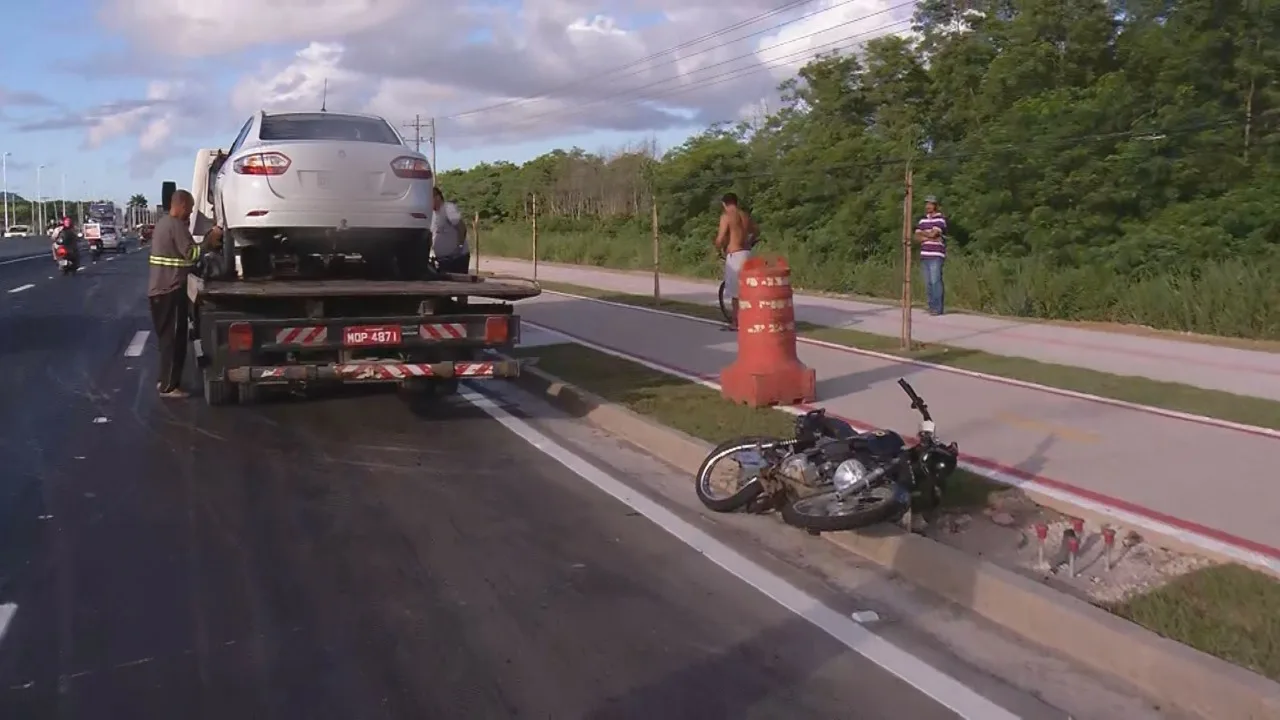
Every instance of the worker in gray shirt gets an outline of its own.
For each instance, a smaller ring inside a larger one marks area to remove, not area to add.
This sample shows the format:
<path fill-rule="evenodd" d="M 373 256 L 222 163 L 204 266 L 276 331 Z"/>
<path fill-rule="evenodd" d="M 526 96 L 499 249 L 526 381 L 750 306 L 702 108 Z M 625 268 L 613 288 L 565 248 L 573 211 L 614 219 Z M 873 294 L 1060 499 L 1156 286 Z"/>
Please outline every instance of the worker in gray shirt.
<path fill-rule="evenodd" d="M 455 203 L 447 202 L 439 187 L 433 187 L 432 247 L 439 269 L 446 273 L 466 274 L 469 272 L 470 254 L 467 242 L 467 227 Z"/>
<path fill-rule="evenodd" d="M 187 278 L 199 260 L 203 248 L 216 249 L 221 245 L 222 229 L 216 226 L 206 233 L 202 243 L 197 244 L 188 228 L 195 203 L 191 192 L 179 189 L 172 196 L 168 215 L 161 217 L 155 224 L 150 248 L 148 298 L 160 354 L 157 387 L 163 398 L 182 398 L 190 396 L 180 387 L 186 356 L 189 304 L 187 293 Z"/>

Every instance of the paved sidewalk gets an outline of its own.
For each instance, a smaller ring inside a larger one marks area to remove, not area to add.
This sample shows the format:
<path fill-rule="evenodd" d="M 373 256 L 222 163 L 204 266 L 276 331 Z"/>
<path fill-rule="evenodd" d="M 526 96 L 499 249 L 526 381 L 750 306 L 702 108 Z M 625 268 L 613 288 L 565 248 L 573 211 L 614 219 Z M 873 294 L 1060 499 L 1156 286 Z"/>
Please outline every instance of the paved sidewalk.
<path fill-rule="evenodd" d="M 958 440 L 962 452 L 1086 500 L 1131 512 L 1262 555 L 1280 571 L 1280 525 L 1275 522 L 1275 508 L 1280 506 L 1280 487 L 1265 478 L 1280 450 L 1280 439 L 1198 423 L 968 376 L 801 343 L 799 357 L 817 372 L 819 405 L 851 419 L 913 433 L 918 420 L 895 381 L 906 376 L 930 404 L 944 438 Z M 519 312 L 525 320 L 695 375 L 714 377 L 736 357 L 736 335 L 701 321 L 593 301 L 546 295 L 520 303 Z"/>
<path fill-rule="evenodd" d="M 1176 340 L 1026 322 L 1017 320 L 958 313 L 935 318 L 918 311 L 913 318 L 913 335 L 917 340 L 1097 370 L 1120 375 L 1132 375 L 1280 401 L 1280 355 Z M 797 320 L 895 337 L 900 334 L 900 308 L 836 298 L 796 295 Z M 652 276 L 592 268 L 539 264 L 539 278 L 634 294 L 652 294 Z M 717 304 L 716 283 L 663 276 L 661 285 L 664 298 L 713 305 Z M 530 276 L 531 264 L 522 261 L 482 258 L 482 270 Z"/>

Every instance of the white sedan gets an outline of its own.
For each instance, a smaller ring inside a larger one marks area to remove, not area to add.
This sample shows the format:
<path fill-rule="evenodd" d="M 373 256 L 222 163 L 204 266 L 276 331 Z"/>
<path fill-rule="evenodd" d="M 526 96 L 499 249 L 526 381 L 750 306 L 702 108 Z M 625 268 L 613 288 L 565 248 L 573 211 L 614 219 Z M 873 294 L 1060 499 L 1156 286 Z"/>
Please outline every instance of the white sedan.
<path fill-rule="evenodd" d="M 210 167 L 213 209 L 216 221 L 228 230 L 248 274 L 266 273 L 268 254 L 287 252 L 301 255 L 358 254 L 376 262 L 393 262 L 409 275 L 421 273 L 429 256 L 432 209 L 433 170 L 424 155 L 409 148 L 387 120 L 376 116 L 323 112 L 257 113 L 246 122 L 224 158 Z"/>

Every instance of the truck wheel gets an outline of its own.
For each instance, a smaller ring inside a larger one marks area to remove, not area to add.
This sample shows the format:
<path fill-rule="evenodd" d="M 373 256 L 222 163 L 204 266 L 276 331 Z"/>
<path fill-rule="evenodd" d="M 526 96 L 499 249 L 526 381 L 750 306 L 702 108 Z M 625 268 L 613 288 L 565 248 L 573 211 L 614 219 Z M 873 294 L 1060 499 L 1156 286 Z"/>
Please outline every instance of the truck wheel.
<path fill-rule="evenodd" d="M 203 394 L 207 405 L 212 406 L 221 406 L 229 404 L 232 400 L 231 389 L 225 380 L 214 378 L 206 371 L 203 381 Z"/>
<path fill-rule="evenodd" d="M 251 405 L 257 403 L 260 399 L 261 394 L 258 386 L 251 383 L 236 383 L 236 391 L 238 400 L 241 405 Z"/>
<path fill-rule="evenodd" d="M 431 247 L 430 233 L 426 233 L 424 238 L 419 238 L 409 241 L 402 242 L 397 249 L 396 260 L 400 276 L 403 280 L 418 280 L 427 278 L 432 274 L 430 257 Z"/>
<path fill-rule="evenodd" d="M 402 388 L 408 393 L 420 396 L 439 397 L 444 397 L 457 394 L 459 387 L 459 381 L 455 379 L 438 380 L 438 379 L 416 378 L 405 380 Z"/>

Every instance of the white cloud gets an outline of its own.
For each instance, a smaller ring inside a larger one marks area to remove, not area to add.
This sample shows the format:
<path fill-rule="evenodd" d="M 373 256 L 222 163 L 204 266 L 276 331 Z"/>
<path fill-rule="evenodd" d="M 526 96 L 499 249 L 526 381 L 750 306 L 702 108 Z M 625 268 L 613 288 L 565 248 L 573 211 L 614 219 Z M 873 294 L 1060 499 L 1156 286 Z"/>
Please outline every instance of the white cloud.
<path fill-rule="evenodd" d="M 850 47 L 888 30 L 883 26 L 910 16 L 910 7 L 883 13 L 894 0 L 819 0 L 644 62 L 648 56 L 782 6 L 785 0 L 610 0 L 296 0 L 223 0 L 104 0 L 114 23 L 176 59 L 203 56 L 208 67 L 255 48 L 294 47 L 294 55 L 261 66 L 235 80 L 228 98 L 207 97 L 205 117 L 187 117 L 190 92 L 185 90 L 158 106 L 124 109 L 89 128 L 90 143 L 136 133 L 141 155 L 160 153 L 183 138 L 208 134 L 193 129 L 192 123 L 207 122 L 211 103 L 221 124 L 230 125 L 260 109 L 318 109 L 327 79 L 329 109 L 372 111 L 399 125 L 417 115 L 436 117 L 442 145 L 456 147 L 545 139 L 550 150 L 556 137 L 605 128 L 647 134 L 666 128 L 740 119 L 757 112 L 762 100 L 777 108 L 775 85 L 814 55 L 834 47 Z"/>
<path fill-rule="evenodd" d="M 185 57 L 206 57 L 233 53 L 260 45 L 305 42 L 337 38 L 381 26 L 422 5 L 411 0 L 218 0 L 107 0 L 103 17 L 141 42 L 153 45 L 156 50 Z"/>

